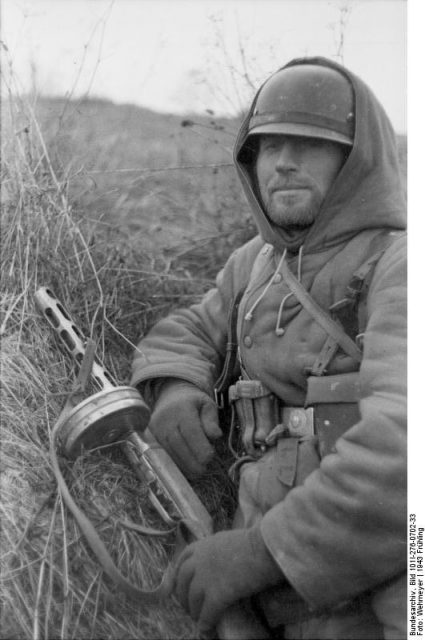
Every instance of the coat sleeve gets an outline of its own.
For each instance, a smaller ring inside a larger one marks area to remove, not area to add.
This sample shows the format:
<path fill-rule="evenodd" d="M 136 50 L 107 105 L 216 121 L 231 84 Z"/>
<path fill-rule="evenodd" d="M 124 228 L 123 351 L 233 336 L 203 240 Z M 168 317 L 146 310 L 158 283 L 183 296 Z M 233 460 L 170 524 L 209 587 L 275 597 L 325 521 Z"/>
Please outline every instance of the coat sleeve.
<path fill-rule="evenodd" d="M 194 384 L 211 395 L 213 386 L 220 372 L 225 352 L 227 337 L 227 320 L 233 299 L 240 289 L 245 285 L 251 271 L 253 261 L 262 245 L 261 240 L 257 237 L 233 253 L 217 277 L 216 286 L 205 295 L 201 302 L 186 309 L 177 310 L 157 323 L 147 335 L 137 345 L 133 361 L 131 384 L 136 387 L 156 379 L 170 377 L 179 378 Z"/>
<path fill-rule="evenodd" d="M 294 488 L 283 502 L 276 505 L 264 516 L 261 526 L 264 541 L 288 580 L 313 609 L 325 608 L 348 600 L 363 592 L 379 585 L 406 570 L 407 432 L 406 425 L 406 262 L 405 239 L 401 238 L 387 251 L 377 265 L 368 296 L 368 321 L 364 339 L 364 355 L 360 371 L 361 394 L 360 409 L 361 420 L 347 431 L 336 443 L 336 452 L 324 457 L 319 468 L 310 475 L 302 486 Z"/>

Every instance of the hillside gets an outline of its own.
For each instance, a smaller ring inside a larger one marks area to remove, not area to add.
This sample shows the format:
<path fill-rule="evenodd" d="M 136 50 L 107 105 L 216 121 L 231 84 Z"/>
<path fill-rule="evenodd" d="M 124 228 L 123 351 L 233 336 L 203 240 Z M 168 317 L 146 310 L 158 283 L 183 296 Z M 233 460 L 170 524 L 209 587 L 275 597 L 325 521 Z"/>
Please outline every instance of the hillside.
<path fill-rule="evenodd" d="M 231 251 L 256 232 L 231 161 L 231 151 L 238 122 L 215 120 L 213 116 L 181 118 L 99 100 L 69 102 L 26 98 L 3 104 L 2 159 L 1 325 L 2 438 L 0 562 L 1 636 L 14 640 L 89 638 L 111 640 L 134 638 L 194 638 L 195 626 L 172 599 L 146 610 L 124 597 L 104 575 L 58 493 L 49 452 L 51 434 L 66 398 L 75 387 L 78 369 L 34 306 L 34 292 L 41 286 L 50 286 L 84 333 L 96 340 L 97 354 L 120 384 L 128 383 L 131 358 L 138 338 L 172 308 L 198 301 Z M 174 549 L 172 542 L 143 537 L 121 526 L 122 518 L 149 526 L 163 526 L 151 508 L 145 485 L 139 482 L 116 447 L 102 447 L 73 461 L 61 455 L 60 465 L 77 504 L 90 517 L 123 573 L 145 589 L 157 585 Z M 206 479 L 195 486 L 219 528 L 227 526 L 234 503 L 234 490 L 227 479 L 227 463 L 224 444 Z M 399 139 L 403 172 L 406 166 L 406 139 Z"/>
<path fill-rule="evenodd" d="M 158 113 L 132 105 L 119 105 L 103 100 L 64 101 L 59 99 L 42 99 L 36 104 L 36 117 L 40 122 L 54 168 L 60 177 L 67 180 L 68 193 L 72 206 L 86 217 L 107 223 L 122 234 L 131 236 L 132 245 L 139 243 L 140 250 L 153 242 L 170 257 L 192 249 L 209 239 L 215 242 L 221 237 L 223 260 L 236 245 L 256 233 L 232 163 L 232 149 L 240 120 L 215 119 L 213 115 L 182 117 Z M 407 138 L 401 134 L 398 138 L 400 164 L 403 175 L 407 174 Z"/>
<path fill-rule="evenodd" d="M 69 194 L 73 205 L 87 216 L 99 219 L 120 229 L 121 233 L 129 233 L 134 243 L 139 242 L 142 251 L 148 234 L 150 242 L 172 252 L 186 250 L 203 239 L 213 238 L 220 234 L 225 237 L 233 230 L 252 227 L 247 208 L 232 165 L 232 148 L 238 125 L 237 121 L 219 120 L 209 117 L 182 117 L 160 114 L 130 105 L 119 106 L 106 101 L 92 100 L 68 104 L 63 115 L 64 102 L 48 100 L 40 103 L 37 110 L 55 167 L 60 167 L 60 172 L 69 176 Z M 231 250 L 244 235 L 226 238 Z"/>

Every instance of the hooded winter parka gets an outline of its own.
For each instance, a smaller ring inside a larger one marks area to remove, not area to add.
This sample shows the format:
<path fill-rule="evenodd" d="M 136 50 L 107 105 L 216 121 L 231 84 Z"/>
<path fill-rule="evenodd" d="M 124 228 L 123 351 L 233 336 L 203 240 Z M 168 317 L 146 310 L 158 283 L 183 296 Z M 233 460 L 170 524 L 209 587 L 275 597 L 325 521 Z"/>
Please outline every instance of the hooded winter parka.
<path fill-rule="evenodd" d="M 201 302 L 185 310 L 178 310 L 159 322 L 139 344 L 134 358 L 132 385 L 142 385 L 157 378 L 176 377 L 192 383 L 211 395 L 224 360 L 228 312 L 235 294 L 245 288 L 238 316 L 237 330 L 240 359 L 249 377 L 260 381 L 289 406 L 304 406 L 309 372 L 327 338 L 326 332 L 292 295 L 280 306 L 289 291 L 277 268 L 285 250 L 287 266 L 325 311 L 343 298 L 353 273 L 375 252 L 383 232 L 394 233 L 394 240 L 376 265 L 367 295 L 362 360 L 360 364 L 340 349 L 329 364 L 326 375 L 360 371 L 360 419 L 337 440 L 334 453 L 323 457 L 318 468 L 261 517 L 262 538 L 287 579 L 314 611 L 334 608 L 365 592 L 383 589 L 406 570 L 406 249 L 404 196 L 399 173 L 395 135 L 385 112 L 368 87 L 359 78 L 338 65 L 323 58 L 296 59 L 289 64 L 324 64 L 343 72 L 353 85 L 355 108 L 355 132 L 352 150 L 327 194 L 315 223 L 304 233 L 292 238 L 269 220 L 257 196 L 252 178 L 252 168 L 241 160 L 240 151 L 246 141 L 249 119 L 255 106 L 255 100 L 239 132 L 235 148 L 236 166 L 260 234 L 234 253 L 217 277 L 216 286 Z"/>

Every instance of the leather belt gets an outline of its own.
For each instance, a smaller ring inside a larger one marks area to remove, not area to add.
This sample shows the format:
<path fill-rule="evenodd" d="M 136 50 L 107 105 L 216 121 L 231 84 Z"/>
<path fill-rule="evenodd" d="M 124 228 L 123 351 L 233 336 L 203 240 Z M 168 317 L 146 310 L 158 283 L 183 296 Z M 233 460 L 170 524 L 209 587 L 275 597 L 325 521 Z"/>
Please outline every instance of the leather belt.
<path fill-rule="evenodd" d="M 280 422 L 271 431 L 265 439 L 266 446 L 273 446 L 280 437 L 302 437 L 315 435 L 315 431 L 314 408 L 312 407 L 305 409 L 301 407 L 291 407 L 285 406 L 280 409 Z"/>
<path fill-rule="evenodd" d="M 299 436 L 314 435 L 314 408 L 310 407 L 306 409 L 299 407 L 288 407 L 284 406 L 282 410 L 282 424 L 288 429 L 289 435 L 295 437 Z"/>

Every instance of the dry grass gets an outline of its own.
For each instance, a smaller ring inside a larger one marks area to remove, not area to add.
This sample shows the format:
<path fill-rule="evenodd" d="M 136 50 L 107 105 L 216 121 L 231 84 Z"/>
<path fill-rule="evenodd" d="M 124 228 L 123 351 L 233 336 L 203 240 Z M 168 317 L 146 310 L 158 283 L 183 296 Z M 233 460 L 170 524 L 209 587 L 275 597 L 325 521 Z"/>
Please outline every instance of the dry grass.
<path fill-rule="evenodd" d="M 201 244 L 191 244 L 176 249 L 171 256 L 153 246 L 141 256 L 136 241 L 126 229 L 121 234 L 109 225 L 82 215 L 69 201 L 69 172 L 60 172 L 54 167 L 44 135 L 29 101 L 10 101 L 9 123 L 4 136 L 2 175 L 2 274 L 1 327 L 2 345 L 1 554 L 1 636 L 9 638 L 194 638 L 196 628 L 173 601 L 147 609 L 125 599 L 103 575 L 58 493 L 48 454 L 49 434 L 75 378 L 75 367 L 61 351 L 34 307 L 33 294 L 40 285 L 50 286 L 87 333 L 98 341 L 98 352 L 117 379 L 126 383 L 134 340 L 157 318 L 178 302 L 187 302 L 198 297 L 211 283 L 207 276 L 195 279 L 189 269 Z M 61 466 L 76 501 L 94 523 L 122 572 L 144 589 L 157 585 L 172 553 L 172 541 L 160 542 L 142 537 L 119 526 L 118 519 L 125 517 L 133 522 L 159 526 L 158 519 L 148 505 L 144 491 L 114 446 L 107 450 L 88 453 L 73 463 L 61 458 Z M 210 510 L 216 514 L 219 526 L 225 525 L 227 509 L 232 499 L 220 485 L 224 470 L 218 465 L 199 489 Z"/>
<path fill-rule="evenodd" d="M 98 342 L 98 354 L 120 383 L 127 383 L 132 352 L 137 338 L 172 307 L 198 299 L 211 284 L 213 276 L 233 248 L 254 234 L 232 170 L 145 171 L 163 166 L 229 162 L 229 153 L 217 149 L 229 144 L 229 137 L 213 124 L 213 138 L 199 147 L 187 138 L 191 126 L 181 130 L 176 119 L 152 134 L 154 125 L 129 107 L 122 115 L 99 102 L 71 106 L 70 118 L 65 119 L 66 105 L 44 104 L 46 113 L 30 100 L 13 99 L 3 107 L 1 288 L 2 388 L 1 508 L 0 559 L 1 636 L 13 639 L 88 638 L 191 638 L 197 634 L 192 623 L 173 601 L 147 610 L 123 598 L 101 572 L 58 494 L 48 455 L 49 434 L 76 377 L 75 367 L 60 349 L 34 307 L 33 294 L 42 285 L 51 287 L 86 333 Z M 173 551 L 172 541 L 149 540 L 118 526 L 120 517 L 155 526 L 161 524 L 148 505 L 144 491 L 117 450 L 113 447 L 85 455 L 72 464 L 61 458 L 61 466 L 78 504 L 94 523 L 122 572 L 144 588 L 156 585 Z M 234 498 L 218 461 L 206 480 L 196 487 L 220 528 L 224 526 Z M 120 173 L 120 168 L 142 167 L 141 174 Z M 401 164 L 405 167 L 405 152 L 401 147 Z M 169 140 L 165 146 L 158 146 L 158 140 Z M 137 139 L 143 123 L 146 131 Z"/>

